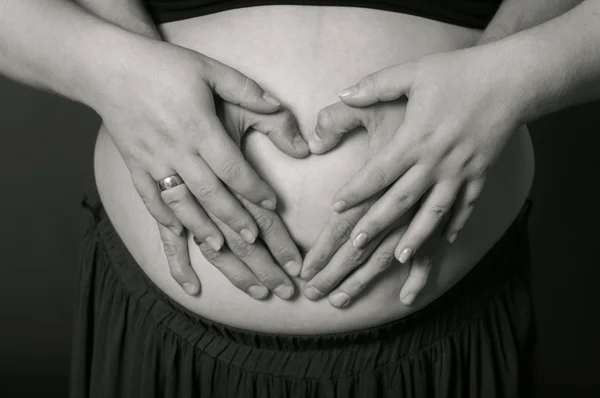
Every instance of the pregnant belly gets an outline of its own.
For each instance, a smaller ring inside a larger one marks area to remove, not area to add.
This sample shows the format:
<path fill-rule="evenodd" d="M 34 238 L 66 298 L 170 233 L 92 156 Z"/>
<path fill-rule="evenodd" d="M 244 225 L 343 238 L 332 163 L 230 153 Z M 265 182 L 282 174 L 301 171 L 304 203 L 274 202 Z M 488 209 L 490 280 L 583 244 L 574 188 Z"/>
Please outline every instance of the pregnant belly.
<path fill-rule="evenodd" d="M 187 296 L 170 277 L 155 222 L 147 212 L 133 187 L 126 167 L 103 127 L 99 133 L 95 155 L 96 181 L 105 209 L 121 238 L 141 268 L 158 287 L 189 310 L 216 321 L 242 328 L 267 332 L 308 334 L 337 332 L 369 327 L 402 317 L 426 305 L 440 296 L 470 271 L 510 225 L 527 196 L 533 176 L 533 157 L 530 139 L 525 127 L 516 132 L 489 175 L 486 187 L 470 221 L 454 244 L 442 244 L 437 268 L 421 298 L 411 307 L 404 306 L 397 297 L 409 270 L 397 263 L 359 300 L 344 310 L 333 308 L 326 299 L 314 303 L 297 294 L 292 300 L 285 301 L 273 296 L 264 301 L 256 301 L 237 289 L 205 259 L 190 238 L 189 253 L 192 264 L 202 283 L 202 293 L 196 297 Z M 382 11 L 340 7 L 267 6 L 242 9 L 166 24 L 161 27 L 166 40 L 208 55 L 245 73 L 281 100 L 294 112 L 305 137 L 313 131 L 319 109 L 337 100 L 336 93 L 365 75 L 383 67 L 430 53 L 471 46 L 476 40 L 480 32 L 416 17 Z M 256 170 L 276 191 L 279 202 L 278 211 L 298 246 L 304 250 L 309 249 L 331 213 L 331 201 L 337 189 L 363 165 L 366 158 L 366 135 L 364 131 L 350 136 L 337 148 L 328 154 L 297 160 L 280 153 L 265 136 L 253 131 L 246 136 L 243 151 Z M 304 281 L 294 278 L 299 291 Z"/>

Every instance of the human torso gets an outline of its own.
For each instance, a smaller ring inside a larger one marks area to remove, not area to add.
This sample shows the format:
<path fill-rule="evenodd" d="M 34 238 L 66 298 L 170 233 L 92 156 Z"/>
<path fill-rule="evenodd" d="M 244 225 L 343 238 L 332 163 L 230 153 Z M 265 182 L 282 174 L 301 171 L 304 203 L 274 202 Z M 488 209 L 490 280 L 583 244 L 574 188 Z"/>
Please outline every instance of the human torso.
<path fill-rule="evenodd" d="M 121 238 L 142 269 L 160 289 L 188 309 L 213 320 L 242 328 L 267 332 L 311 334 L 360 329 L 402 317 L 422 307 L 441 295 L 462 278 L 493 245 L 509 226 L 528 194 L 533 176 L 533 155 L 528 132 L 523 128 L 515 133 L 488 177 L 485 190 L 471 219 L 455 244 L 443 246 L 441 260 L 424 294 L 412 308 L 399 303 L 398 295 L 408 271 L 397 264 L 361 298 L 344 310 L 333 308 L 326 299 L 314 303 L 297 294 L 288 302 L 273 296 L 264 301 L 257 301 L 235 288 L 220 272 L 204 259 L 190 238 L 189 243 L 190 258 L 202 284 L 202 293 L 196 297 L 187 296 L 170 276 L 154 219 L 149 215 L 131 183 L 128 171 L 105 130 L 100 131 L 95 154 L 95 169 L 98 188 L 105 208 Z M 310 134 L 314 127 L 318 110 L 338 100 L 336 93 L 364 76 L 381 68 L 430 53 L 472 46 L 479 36 L 479 31 L 398 13 L 367 9 L 339 7 L 268 6 L 239 9 L 161 25 L 165 40 L 195 50 L 240 70 L 276 96 L 295 114 L 304 135 Z M 333 195 L 365 162 L 367 151 L 366 133 L 353 134 L 331 153 L 298 160 L 279 152 L 264 135 L 252 131 L 245 139 L 244 154 L 257 171 L 274 189 L 278 196 L 280 215 L 298 246 L 305 250 L 310 248 L 330 214 Z M 303 281 L 293 278 L 299 288 Z"/>

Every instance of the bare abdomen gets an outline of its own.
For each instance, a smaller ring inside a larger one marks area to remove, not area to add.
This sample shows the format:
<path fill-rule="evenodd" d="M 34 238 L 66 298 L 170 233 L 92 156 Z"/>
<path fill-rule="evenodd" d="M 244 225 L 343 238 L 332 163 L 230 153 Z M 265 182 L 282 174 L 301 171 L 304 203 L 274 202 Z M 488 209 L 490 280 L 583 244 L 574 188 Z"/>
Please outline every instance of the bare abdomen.
<path fill-rule="evenodd" d="M 398 295 L 408 270 L 396 264 L 366 295 L 344 310 L 334 309 L 326 299 L 313 303 L 299 294 L 288 302 L 272 296 L 265 301 L 256 301 L 237 289 L 205 259 L 190 239 L 190 257 L 202 284 L 202 292 L 197 298 L 186 295 L 170 277 L 154 220 L 147 212 L 131 183 L 127 169 L 106 132 L 101 129 L 96 147 L 95 166 L 97 184 L 104 206 L 120 236 L 144 272 L 166 293 L 188 309 L 216 321 L 247 329 L 280 333 L 327 333 L 364 328 L 402 317 L 437 298 L 464 276 L 501 236 L 517 214 L 529 191 L 533 176 L 533 156 L 530 139 L 525 129 L 516 132 L 495 167 L 490 171 L 486 186 L 469 223 L 453 246 L 445 246 L 436 273 L 416 307 L 407 308 L 399 302 Z M 334 7 L 269 6 L 235 10 L 168 24 L 162 27 L 167 40 L 200 52 L 236 68 L 251 77 L 285 103 L 295 113 L 304 134 L 311 134 L 320 108 L 337 101 L 336 92 L 375 70 L 429 53 L 470 46 L 476 41 L 479 32 L 416 17 L 376 10 Z M 355 134 L 329 154 L 297 160 L 278 152 L 266 137 L 254 132 L 246 137 L 244 153 L 259 173 L 277 192 L 282 219 L 300 247 L 309 248 L 330 215 L 332 196 L 363 164 L 367 151 L 365 134 Z M 303 282 L 294 278 L 299 289 Z"/>

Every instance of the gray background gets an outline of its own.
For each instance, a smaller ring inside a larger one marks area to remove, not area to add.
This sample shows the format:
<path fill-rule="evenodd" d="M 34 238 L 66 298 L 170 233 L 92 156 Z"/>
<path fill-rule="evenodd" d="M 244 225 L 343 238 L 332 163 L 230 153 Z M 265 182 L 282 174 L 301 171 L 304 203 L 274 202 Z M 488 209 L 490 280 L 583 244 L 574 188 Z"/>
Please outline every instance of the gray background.
<path fill-rule="evenodd" d="M 0 78 L 0 180 L 2 184 L 0 199 L 1 218 L 0 251 L 0 397 L 66 397 L 67 389 L 73 307 L 76 294 L 77 259 L 87 214 L 79 206 L 82 189 L 93 181 L 92 166 L 93 143 L 101 120 L 89 109 L 55 96 L 30 89 Z M 538 383 L 540 397 L 600 397 L 600 378 L 598 374 L 600 354 L 600 328 L 596 322 L 600 273 L 596 254 L 600 209 L 598 153 L 600 149 L 600 103 L 577 107 L 546 117 L 530 125 L 536 152 L 536 177 L 531 196 L 534 202 L 530 225 L 534 266 L 534 293 L 540 337 Z"/>

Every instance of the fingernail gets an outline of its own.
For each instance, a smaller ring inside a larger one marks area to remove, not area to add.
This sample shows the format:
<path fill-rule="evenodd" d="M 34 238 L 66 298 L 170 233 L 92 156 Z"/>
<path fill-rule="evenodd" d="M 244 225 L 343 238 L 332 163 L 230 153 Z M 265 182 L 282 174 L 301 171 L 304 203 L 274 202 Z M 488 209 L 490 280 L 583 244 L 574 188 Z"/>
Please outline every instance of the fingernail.
<path fill-rule="evenodd" d="M 337 212 L 340 212 L 344 210 L 346 206 L 346 202 L 344 201 L 337 201 L 333 206 L 333 210 Z"/>
<path fill-rule="evenodd" d="M 182 228 L 172 227 L 168 227 L 169 230 L 175 235 L 179 237 L 182 234 L 183 230 Z"/>
<path fill-rule="evenodd" d="M 241 237 L 248 243 L 254 243 L 255 239 L 256 241 L 256 236 L 248 229 L 244 228 L 246 229 L 242 229 L 240 232 Z"/>
<path fill-rule="evenodd" d="M 300 277 L 302 279 L 306 281 L 310 280 L 316 273 L 315 269 L 307 268 L 306 269 L 302 269 L 302 271 Z"/>
<path fill-rule="evenodd" d="M 408 248 L 403 250 L 398 258 L 398 261 L 401 263 L 406 263 L 411 257 L 413 253 L 413 250 L 410 248 Z"/>
<path fill-rule="evenodd" d="M 412 304 L 415 298 L 415 293 L 409 293 L 402 299 L 400 300 L 404 303 L 402 304 L 408 305 Z"/>
<path fill-rule="evenodd" d="M 368 235 L 364 233 L 360 233 L 352 242 L 354 247 L 359 249 L 361 248 L 367 243 L 368 239 Z"/>
<path fill-rule="evenodd" d="M 250 296 L 256 299 L 263 299 L 267 296 L 269 291 L 266 287 L 259 285 L 252 285 L 247 291 Z"/>
<path fill-rule="evenodd" d="M 284 285 L 283 284 L 278 286 L 274 289 L 275 294 L 279 297 L 283 299 L 289 299 L 293 294 L 294 290 L 292 286 Z"/>
<path fill-rule="evenodd" d="M 182 285 L 182 287 L 187 294 L 190 295 L 195 295 L 198 293 L 198 289 L 197 288 L 194 284 L 188 282 L 184 282 Z"/>
<path fill-rule="evenodd" d="M 206 242 L 214 251 L 218 251 L 220 250 L 222 246 L 217 239 L 216 239 L 212 237 L 208 237 L 206 238 Z"/>
<path fill-rule="evenodd" d="M 348 305 L 350 301 L 350 297 L 345 293 L 341 292 L 338 292 L 330 296 L 330 301 L 334 306 L 343 308 L 344 307 Z"/>
<path fill-rule="evenodd" d="M 270 199 L 266 199 L 261 202 L 261 205 L 264 209 L 273 211 L 276 207 L 275 203 L 271 200 Z"/>
<path fill-rule="evenodd" d="M 309 148 L 306 142 L 302 137 L 300 134 L 297 134 L 293 140 L 293 146 L 299 151 L 300 151 L 305 154 L 308 153 Z"/>
<path fill-rule="evenodd" d="M 268 92 L 264 92 L 263 97 L 264 100 L 276 106 L 281 106 L 281 102 L 269 93 Z"/>
<path fill-rule="evenodd" d="M 349 97 L 357 93 L 358 92 L 358 88 L 356 86 L 352 86 L 350 87 L 345 89 L 338 93 L 338 96 L 344 98 Z"/>
<path fill-rule="evenodd" d="M 289 275 L 294 276 L 298 276 L 301 270 L 301 265 L 295 261 L 288 261 L 284 266 L 284 267 L 287 271 Z"/>
<path fill-rule="evenodd" d="M 451 244 L 452 243 L 456 240 L 457 234 L 458 233 L 454 232 L 452 233 L 448 236 L 448 240 Z"/>
<path fill-rule="evenodd" d="M 307 299 L 312 300 L 317 300 L 323 296 L 323 293 L 318 290 L 317 288 L 311 286 L 309 287 L 304 289 L 304 295 Z"/>

